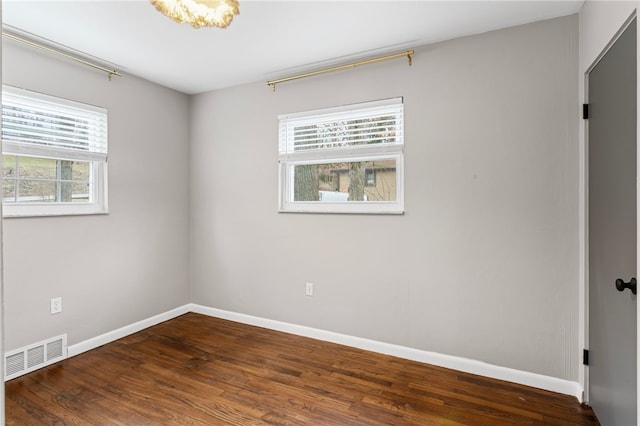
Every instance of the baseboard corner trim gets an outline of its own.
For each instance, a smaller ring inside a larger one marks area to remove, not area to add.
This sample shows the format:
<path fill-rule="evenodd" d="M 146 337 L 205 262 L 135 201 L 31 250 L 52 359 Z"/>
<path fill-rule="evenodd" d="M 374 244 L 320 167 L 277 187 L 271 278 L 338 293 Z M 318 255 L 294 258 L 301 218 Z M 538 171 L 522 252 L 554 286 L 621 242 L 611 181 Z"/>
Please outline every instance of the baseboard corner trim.
<path fill-rule="evenodd" d="M 114 330 L 105 333 L 78 343 L 67 347 L 67 352 L 68 358 L 96 348 L 103 345 L 114 341 L 163 322 L 187 313 L 193 309 L 190 303 L 171 310 Z"/>
<path fill-rule="evenodd" d="M 249 315 L 191 303 L 189 307 L 192 312 L 223 319 L 283 332 L 335 343 L 411 360 L 478 375 L 573 396 L 583 403 L 583 389 L 578 382 L 495 365 L 467 358 L 427 351 L 338 333 Z"/>

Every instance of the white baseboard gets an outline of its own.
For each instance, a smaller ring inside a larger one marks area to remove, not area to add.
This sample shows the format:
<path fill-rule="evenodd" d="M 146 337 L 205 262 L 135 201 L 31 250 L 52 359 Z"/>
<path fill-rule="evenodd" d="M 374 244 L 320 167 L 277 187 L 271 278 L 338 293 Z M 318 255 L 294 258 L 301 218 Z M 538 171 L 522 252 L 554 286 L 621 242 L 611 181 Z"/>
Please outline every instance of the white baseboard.
<path fill-rule="evenodd" d="M 139 331 L 189 312 L 192 306 L 188 304 L 177 308 L 120 328 L 103 334 L 68 347 L 67 356 L 71 357 L 98 347 Z"/>
<path fill-rule="evenodd" d="M 582 402 L 583 390 L 579 383 L 544 375 L 494 365 L 471 359 L 432 352 L 342 334 L 324 330 L 277 321 L 194 304 L 190 304 L 190 311 L 219 318 L 312 338 L 416 361 L 492 378 L 498 379 L 573 396 Z"/>
<path fill-rule="evenodd" d="M 571 381 L 524 371 L 494 365 L 471 359 L 411 348 L 333 332 L 284 322 L 227 311 L 195 304 L 188 304 L 169 311 L 101 335 L 68 347 L 68 358 L 98 347 L 157 324 L 189 312 L 193 312 L 223 319 L 330 342 L 443 367 L 542 389 L 573 396 L 583 403 L 583 390 L 578 382 Z"/>

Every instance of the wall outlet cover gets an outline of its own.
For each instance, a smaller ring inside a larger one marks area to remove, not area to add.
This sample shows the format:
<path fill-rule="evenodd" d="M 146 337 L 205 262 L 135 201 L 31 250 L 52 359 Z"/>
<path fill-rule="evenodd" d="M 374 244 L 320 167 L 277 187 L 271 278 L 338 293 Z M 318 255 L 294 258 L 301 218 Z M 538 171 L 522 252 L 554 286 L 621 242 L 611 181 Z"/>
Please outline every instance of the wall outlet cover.
<path fill-rule="evenodd" d="M 50 312 L 52 314 L 56 314 L 62 312 L 62 298 L 60 297 L 56 297 L 58 298 L 53 298 L 51 299 Z"/>

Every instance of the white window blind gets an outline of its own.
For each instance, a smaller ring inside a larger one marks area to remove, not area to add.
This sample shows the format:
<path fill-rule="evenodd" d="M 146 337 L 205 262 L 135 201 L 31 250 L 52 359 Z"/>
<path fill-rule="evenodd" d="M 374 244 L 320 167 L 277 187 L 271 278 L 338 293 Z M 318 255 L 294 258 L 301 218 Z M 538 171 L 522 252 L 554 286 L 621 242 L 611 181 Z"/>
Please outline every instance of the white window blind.
<path fill-rule="evenodd" d="M 66 160 L 99 161 L 106 161 L 107 153 L 107 113 L 106 109 L 8 86 L 3 86 L 2 111 L 2 129 L 3 153 L 39 157 L 53 157 Z"/>
<path fill-rule="evenodd" d="M 309 150 L 352 150 L 357 147 L 364 148 L 374 146 L 379 150 L 381 145 L 402 145 L 404 137 L 403 132 L 403 109 L 402 98 L 395 98 L 352 106 L 346 106 L 294 114 L 279 115 L 280 124 L 279 147 L 280 155 L 289 155 Z"/>

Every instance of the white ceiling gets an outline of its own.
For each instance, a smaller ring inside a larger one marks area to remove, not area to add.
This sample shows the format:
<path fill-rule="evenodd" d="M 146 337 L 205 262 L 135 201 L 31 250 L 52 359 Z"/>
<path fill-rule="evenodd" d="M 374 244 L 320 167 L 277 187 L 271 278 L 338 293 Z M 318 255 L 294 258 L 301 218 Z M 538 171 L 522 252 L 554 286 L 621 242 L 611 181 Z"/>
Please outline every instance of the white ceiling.
<path fill-rule="evenodd" d="M 394 52 L 419 45 L 579 12 L 584 0 L 521 1 L 376 1 L 240 0 L 240 12 L 227 29 L 209 28 L 195 29 L 185 24 L 178 24 L 161 14 L 146 0 L 3 0 L 3 24 L 38 37 L 100 59 L 125 73 L 133 74 L 185 93 L 192 94 L 240 84 L 283 77 L 296 73 Z"/>

